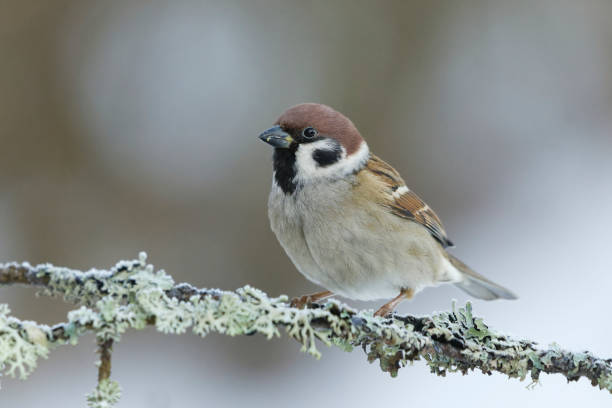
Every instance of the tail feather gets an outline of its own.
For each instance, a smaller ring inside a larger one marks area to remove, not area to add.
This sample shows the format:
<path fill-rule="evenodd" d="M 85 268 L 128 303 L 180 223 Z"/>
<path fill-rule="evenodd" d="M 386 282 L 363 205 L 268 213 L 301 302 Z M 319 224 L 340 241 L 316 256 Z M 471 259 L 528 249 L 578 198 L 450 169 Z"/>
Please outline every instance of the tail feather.
<path fill-rule="evenodd" d="M 457 258 L 450 254 L 448 254 L 450 263 L 463 275 L 463 280 L 455 283 L 456 286 L 467 293 L 477 298 L 485 300 L 492 300 L 500 298 L 505 299 L 517 299 L 518 297 L 511 291 L 491 281 L 474 271 Z"/>

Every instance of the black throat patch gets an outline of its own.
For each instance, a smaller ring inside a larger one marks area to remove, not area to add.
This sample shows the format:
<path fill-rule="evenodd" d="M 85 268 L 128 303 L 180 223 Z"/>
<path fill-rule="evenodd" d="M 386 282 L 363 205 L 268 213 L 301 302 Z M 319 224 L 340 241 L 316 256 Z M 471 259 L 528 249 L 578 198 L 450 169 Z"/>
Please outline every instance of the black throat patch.
<path fill-rule="evenodd" d="M 296 174 L 295 163 L 296 159 L 295 154 L 296 148 L 282 149 L 276 148 L 274 151 L 273 160 L 273 164 L 275 175 L 274 174 L 275 180 L 278 185 L 285 194 L 292 194 L 296 189 L 297 185 L 294 180 Z"/>

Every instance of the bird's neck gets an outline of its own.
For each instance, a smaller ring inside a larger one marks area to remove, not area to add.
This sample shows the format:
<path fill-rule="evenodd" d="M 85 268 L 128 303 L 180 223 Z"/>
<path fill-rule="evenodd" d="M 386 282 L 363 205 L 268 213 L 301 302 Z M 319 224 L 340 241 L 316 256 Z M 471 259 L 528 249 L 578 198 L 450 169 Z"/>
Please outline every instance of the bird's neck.
<path fill-rule="evenodd" d="M 333 146 L 325 145 L 324 148 L 314 143 L 306 144 L 300 147 L 285 149 L 279 148 L 275 149 L 273 161 L 274 167 L 274 181 L 285 194 L 292 194 L 303 185 L 313 183 L 334 182 L 356 173 L 364 167 L 370 155 L 368 145 L 363 141 L 358 150 L 347 156 L 343 148 L 336 150 Z"/>

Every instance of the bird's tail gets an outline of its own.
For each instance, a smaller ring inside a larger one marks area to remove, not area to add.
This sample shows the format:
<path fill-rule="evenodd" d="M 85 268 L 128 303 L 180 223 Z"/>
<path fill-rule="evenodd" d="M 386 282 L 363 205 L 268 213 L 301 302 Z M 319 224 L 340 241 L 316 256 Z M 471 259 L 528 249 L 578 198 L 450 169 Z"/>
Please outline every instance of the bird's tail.
<path fill-rule="evenodd" d="M 509 290 L 491 281 L 474 271 L 457 258 L 450 254 L 448 254 L 449 260 L 454 267 L 460 272 L 463 278 L 461 281 L 455 282 L 456 286 L 467 293 L 477 298 L 485 300 L 504 299 L 517 299 L 517 296 Z"/>

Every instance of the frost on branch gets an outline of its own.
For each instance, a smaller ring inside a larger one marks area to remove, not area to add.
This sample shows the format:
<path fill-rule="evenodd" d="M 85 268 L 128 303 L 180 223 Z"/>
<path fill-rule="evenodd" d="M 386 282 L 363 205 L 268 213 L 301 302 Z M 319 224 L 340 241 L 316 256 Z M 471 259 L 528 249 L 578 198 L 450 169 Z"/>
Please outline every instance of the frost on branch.
<path fill-rule="evenodd" d="M 48 351 L 46 339 L 46 335 L 50 329 L 47 326 L 37 325 L 33 322 L 22 322 L 7 315 L 11 312 L 7 304 L 0 304 L 0 375 L 4 372 L 10 376 L 25 379 L 28 375 L 36 366 L 36 362 L 39 357 L 47 357 Z"/>
<path fill-rule="evenodd" d="M 115 404 L 119 401 L 121 394 L 121 388 L 117 382 L 107 379 L 99 382 L 95 390 L 87 396 L 88 406 L 92 408 L 108 408 Z"/>
<path fill-rule="evenodd" d="M 128 329 L 140 329 L 152 324 L 162 333 L 182 334 L 189 330 L 202 337 L 212 332 L 233 336 L 260 333 L 268 338 L 279 337 L 282 332 L 302 343 L 302 350 L 318 358 L 317 340 L 328 346 L 333 345 L 348 351 L 361 346 L 370 362 L 378 360 L 381 368 L 393 376 L 409 362 L 423 358 L 434 373 L 443 376 L 448 372 L 466 372 L 477 369 L 487 374 L 496 371 L 521 380 L 528 377 L 537 382 L 541 373 L 560 373 L 570 381 L 585 377 L 594 385 L 612 392 L 612 360 L 601 360 L 588 352 L 572 353 L 553 345 L 548 349 L 539 348 L 533 341 L 515 339 L 492 330 L 479 318 L 473 317 L 470 303 L 464 307 L 426 317 L 400 316 L 385 319 L 373 316 L 370 310 L 356 311 L 335 301 L 301 310 L 289 307 L 286 296 L 271 298 L 259 290 L 248 285 L 233 292 L 210 289 L 198 289 L 188 284 L 175 284 L 171 277 L 163 271 L 155 271 L 152 265 L 148 264 L 144 253 L 137 260 L 119 262 L 113 269 L 82 272 L 45 264 L 37 266 L 13 263 L 0 265 L 0 285 L 17 283 L 38 286 L 43 294 L 60 297 L 81 306 L 68 313 L 67 322 L 50 327 L 9 317 L 8 307 L 0 304 L 0 373 L 25 378 L 34 368 L 38 357 L 45 357 L 51 347 L 63 344 L 76 344 L 80 336 L 89 331 L 94 332 L 100 346 L 99 383 L 87 400 L 92 407 L 109 407 L 118 400 L 120 393 L 119 385 L 109 379 L 112 347 Z"/>

